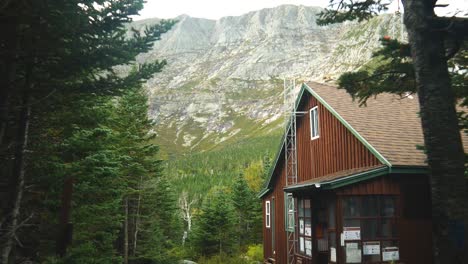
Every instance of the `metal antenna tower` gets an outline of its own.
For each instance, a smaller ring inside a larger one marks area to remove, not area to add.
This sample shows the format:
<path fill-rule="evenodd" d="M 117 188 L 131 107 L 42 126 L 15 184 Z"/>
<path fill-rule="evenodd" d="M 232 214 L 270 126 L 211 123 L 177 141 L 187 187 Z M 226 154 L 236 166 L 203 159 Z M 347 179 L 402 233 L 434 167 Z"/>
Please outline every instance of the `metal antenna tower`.
<path fill-rule="evenodd" d="M 296 184 L 297 182 L 297 159 L 296 136 L 296 120 L 295 97 L 294 91 L 295 87 L 295 80 L 290 80 L 284 79 L 284 106 L 286 118 L 285 133 L 285 152 L 286 186 Z M 294 255 L 297 242 L 295 228 L 294 226 L 293 231 L 287 231 L 287 254 L 288 264 L 295 264 L 295 260 Z M 294 203 L 293 215 L 296 215 L 296 203 Z"/>
<path fill-rule="evenodd" d="M 286 173 L 286 186 L 296 184 L 297 182 L 297 159 L 296 136 L 296 119 L 294 91 L 295 85 L 295 80 L 288 80 L 284 79 L 284 104 L 287 123 L 285 127 L 285 151 Z"/>

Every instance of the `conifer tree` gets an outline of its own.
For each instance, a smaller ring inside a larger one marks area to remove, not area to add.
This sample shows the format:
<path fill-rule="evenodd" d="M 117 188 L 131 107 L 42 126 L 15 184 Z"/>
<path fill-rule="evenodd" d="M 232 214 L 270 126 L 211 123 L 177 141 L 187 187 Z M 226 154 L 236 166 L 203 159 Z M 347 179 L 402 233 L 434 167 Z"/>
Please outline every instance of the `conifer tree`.
<path fill-rule="evenodd" d="M 36 177 L 34 173 L 27 173 L 28 146 L 37 143 L 31 141 L 30 132 L 34 120 L 45 116 L 62 107 L 54 104 L 63 100 L 79 100 L 83 98 L 89 99 L 98 94 L 118 94 L 126 88 L 137 86 L 150 77 L 164 66 L 165 61 L 157 61 L 140 66 L 137 70 L 123 77 L 116 74 L 113 69 L 114 66 L 133 63 L 136 55 L 149 50 L 154 42 L 172 26 L 173 22 L 166 21 L 150 27 L 143 32 L 134 31 L 129 37 L 124 23 L 131 22 L 131 16 L 136 15 L 143 6 L 144 0 L 92 1 L 5 1 L 0 5 L 1 31 L 0 46 L 2 50 L 0 57 L 0 146 L 2 161 L 2 174 L 8 175 L 1 180 L 6 180 L 9 192 L 2 197 L 2 207 L 0 223 L 0 241 L 1 263 L 9 263 L 10 254 L 17 241 L 15 237 L 23 220 L 28 219 L 21 211 L 25 181 L 36 181 L 25 176 Z M 66 154 L 74 161 L 79 160 L 72 169 L 77 169 L 81 166 L 100 163 L 108 165 L 101 171 L 89 171 L 90 175 L 99 176 L 105 181 L 110 174 L 114 174 L 115 156 L 117 152 L 99 148 L 100 144 L 84 146 L 92 139 L 97 140 L 103 139 L 108 140 L 114 136 L 107 127 L 96 127 L 73 132 L 59 131 L 68 133 L 66 144 L 84 143 L 78 151 L 91 152 L 95 155 L 75 155 L 72 151 Z M 61 101 L 65 104 L 74 104 L 68 101 Z M 115 194 L 120 193 L 118 187 Z"/>
<path fill-rule="evenodd" d="M 198 252 L 204 256 L 211 256 L 217 254 L 232 254 L 234 250 L 235 234 L 235 228 L 236 222 L 234 210 L 232 203 L 230 199 L 230 195 L 227 188 L 218 186 L 214 186 L 210 191 L 205 198 L 200 213 L 196 218 L 194 222 L 193 239 L 193 243 L 197 253 Z"/>

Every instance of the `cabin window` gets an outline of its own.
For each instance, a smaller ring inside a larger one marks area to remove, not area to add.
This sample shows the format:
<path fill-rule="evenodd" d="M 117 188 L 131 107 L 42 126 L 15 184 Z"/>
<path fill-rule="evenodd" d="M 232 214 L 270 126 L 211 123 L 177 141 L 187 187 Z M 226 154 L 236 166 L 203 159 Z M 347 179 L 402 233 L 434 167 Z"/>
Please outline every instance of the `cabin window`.
<path fill-rule="evenodd" d="M 298 234 L 299 254 L 311 257 L 312 255 L 312 226 L 311 203 L 311 199 L 298 199 L 298 216 L 299 230 Z"/>
<path fill-rule="evenodd" d="M 271 224 L 271 212 L 270 201 L 266 201 L 265 204 L 265 222 L 266 228 L 270 228 Z"/>
<path fill-rule="evenodd" d="M 378 263 L 395 260 L 399 260 L 399 255 L 397 225 L 396 200 L 396 196 L 387 196 L 369 195 L 367 196 L 351 196 L 343 198 L 342 204 L 343 216 L 343 230 L 342 237 L 344 241 L 343 253 L 346 259 L 346 263 Z"/>
<path fill-rule="evenodd" d="M 319 138 L 319 127 L 318 112 L 318 108 L 317 106 L 311 109 L 310 110 L 310 124 L 311 140 L 313 140 Z"/>
<path fill-rule="evenodd" d="M 285 227 L 286 231 L 290 232 L 294 232 L 295 222 L 295 212 L 294 199 L 291 193 L 286 193 L 285 196 L 285 222 Z"/>

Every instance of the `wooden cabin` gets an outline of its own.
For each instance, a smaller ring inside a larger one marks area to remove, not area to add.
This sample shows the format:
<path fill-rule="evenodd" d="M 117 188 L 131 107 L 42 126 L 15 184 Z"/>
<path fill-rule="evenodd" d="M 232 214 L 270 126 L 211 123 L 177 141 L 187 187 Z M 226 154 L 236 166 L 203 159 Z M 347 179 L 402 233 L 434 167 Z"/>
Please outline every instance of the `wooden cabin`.
<path fill-rule="evenodd" d="M 295 115 L 296 164 L 297 172 L 295 181 L 288 180 L 285 152 L 286 134 L 278 152 L 268 180 L 260 196 L 263 202 L 263 236 L 265 263 L 323 264 L 328 263 L 388 263 L 425 264 L 432 263 L 431 216 L 431 198 L 425 153 L 416 148 L 423 145 L 423 136 L 418 112 L 419 106 L 416 96 L 401 97 L 389 94 L 382 94 L 368 100 L 366 106 L 361 107 L 343 89 L 316 83 L 307 83 L 302 85 L 295 107 L 296 111 L 303 114 Z"/>

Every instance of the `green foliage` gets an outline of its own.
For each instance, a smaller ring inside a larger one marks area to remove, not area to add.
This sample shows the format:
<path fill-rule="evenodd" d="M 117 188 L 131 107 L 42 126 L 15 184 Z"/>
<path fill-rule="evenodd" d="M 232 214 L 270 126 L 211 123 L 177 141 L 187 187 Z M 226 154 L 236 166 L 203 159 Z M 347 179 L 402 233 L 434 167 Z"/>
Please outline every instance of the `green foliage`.
<path fill-rule="evenodd" d="M 416 91 L 415 76 L 413 66 L 411 62 L 409 45 L 387 37 L 380 39 L 383 47 L 374 53 L 371 66 L 365 66 L 360 70 L 356 72 L 348 72 L 341 75 L 338 81 L 339 86 L 344 89 L 355 98 L 359 99 L 360 104 L 365 104 L 366 100 L 371 97 L 384 92 L 394 93 L 402 96 Z"/>
<path fill-rule="evenodd" d="M 40 203 L 41 229 L 38 231 L 42 241 L 47 241 L 48 246 L 39 249 L 43 257 L 53 255 L 56 233 L 49 230 L 56 230 L 56 215 L 59 210 L 59 201 L 63 180 L 70 176 L 74 177 L 72 220 L 74 224 L 73 243 L 68 253 L 62 261 L 66 263 L 122 263 L 122 257 L 123 233 L 122 225 L 127 220 L 129 227 L 131 261 L 135 263 L 174 263 L 176 257 L 170 252 L 178 244 L 173 240 L 182 236 L 176 212 L 176 199 L 167 180 L 162 176 L 161 161 L 157 159 L 158 148 L 148 142 L 153 138 L 148 132 L 151 127 L 151 123 L 146 116 L 147 107 L 144 93 L 137 89 L 130 89 L 120 97 L 102 96 L 80 96 L 80 100 L 68 100 L 70 105 L 62 105 L 60 110 L 38 120 L 41 125 L 33 134 L 33 140 L 40 143 L 34 145 L 32 158 L 37 186 L 34 191 L 43 194 L 44 203 Z M 125 215 L 122 204 L 125 199 L 129 202 L 129 216 Z M 53 99 L 59 101 L 65 99 L 57 97 Z"/>
<path fill-rule="evenodd" d="M 388 10 L 388 6 L 391 2 L 391 0 L 376 0 L 354 1 L 340 1 L 330 0 L 329 7 L 323 11 L 319 14 L 320 18 L 316 21 L 318 25 L 326 25 L 334 23 L 339 23 L 350 20 L 356 20 L 360 21 L 367 20 L 383 11 Z"/>
<path fill-rule="evenodd" d="M 266 157 L 270 158 L 277 149 L 275 149 L 280 139 L 280 135 L 273 135 L 258 137 L 252 137 L 247 140 L 239 141 L 235 144 L 230 144 L 221 149 L 210 151 L 174 158 L 167 161 L 166 166 L 167 176 L 172 179 L 172 183 L 178 193 L 185 191 L 192 195 L 202 195 L 208 192 L 211 187 L 217 185 L 230 186 L 239 174 L 244 173 L 244 169 L 249 166 L 252 162 L 260 161 Z"/>
<path fill-rule="evenodd" d="M 204 201 L 199 215 L 195 218 L 193 234 L 193 244 L 197 252 L 203 256 L 211 256 L 215 254 L 232 254 L 235 248 L 234 243 L 235 231 L 235 212 L 230 199 L 230 193 L 228 189 L 224 187 L 215 186 L 210 191 Z"/>
<path fill-rule="evenodd" d="M 260 200 L 256 198 L 257 191 L 253 190 L 249 187 L 245 177 L 239 175 L 234 183 L 232 187 L 232 202 L 236 211 L 237 220 L 236 227 L 239 247 L 243 250 L 247 244 L 253 243 L 257 243 L 261 240 L 262 226 L 262 210 Z"/>
<path fill-rule="evenodd" d="M 231 264 L 251 264 L 251 261 L 248 260 L 242 256 L 232 256 L 224 254 L 219 254 L 221 255 L 216 255 L 209 257 L 204 257 L 204 256 L 199 259 L 197 263 L 202 264 L 218 264 L 222 263 Z"/>
<path fill-rule="evenodd" d="M 255 192 L 259 192 L 261 189 L 264 181 L 264 177 L 263 177 L 265 173 L 264 170 L 264 166 L 262 161 L 255 161 L 251 163 L 250 163 L 248 167 L 244 169 L 244 176 L 249 188 L 253 190 Z"/>
<path fill-rule="evenodd" d="M 252 244 L 254 245 L 249 245 L 248 248 L 246 255 L 249 259 L 249 260 L 257 262 L 261 262 L 264 260 L 263 255 L 263 245 L 261 244 Z"/>
<path fill-rule="evenodd" d="M 0 155 L 6 155 L 4 144 L 8 145 L 16 140 L 14 134 L 18 128 L 29 126 L 26 118 L 18 118 L 18 108 L 32 107 L 32 113 L 27 157 L 26 182 L 32 186 L 25 192 L 22 209 L 22 219 L 30 216 L 36 224 L 17 233 L 21 240 L 28 241 L 28 250 L 20 253 L 36 262 L 44 261 L 70 263 L 122 263 L 122 226 L 125 221 L 133 228 L 138 245 L 144 247 L 146 241 L 170 242 L 167 225 L 146 226 L 141 217 L 161 218 L 154 223 L 171 222 L 176 209 L 161 205 L 161 211 L 149 203 L 153 191 L 170 203 L 175 204 L 174 198 L 168 197 L 161 177 L 160 161 L 155 158 L 158 148 L 148 143 L 151 124 L 146 117 L 147 106 L 145 97 L 139 89 L 143 82 L 162 69 L 166 62 L 157 60 L 143 65 L 136 65 L 135 57 L 150 50 L 161 35 L 172 27 L 175 21 L 163 21 L 140 31 L 134 30 L 129 35 L 126 26 L 143 6 L 144 0 L 90 1 L 7 1 L 0 6 L 0 14 L 4 20 L 0 27 L 3 33 L 0 43 L 4 51 L 0 57 L 0 75 L 3 88 L 0 93 L 0 125 L 5 134 L 0 134 Z M 59 228 L 57 221 L 63 182 L 69 177 L 74 181 L 72 201 L 73 242 L 66 255 L 56 261 L 49 257 L 55 254 L 55 242 Z M 134 69 L 127 74 L 119 74 L 113 69 L 122 65 L 135 65 Z M 151 255 L 155 259 L 166 254 L 170 245 Z M 123 201 L 130 200 L 130 215 L 124 214 Z M 141 188 L 150 182 L 154 188 Z M 146 236 L 140 239 L 137 230 Z M 138 257 L 135 249 L 131 248 L 134 256 Z M 0 164 L 9 167 L 10 161 Z"/>

